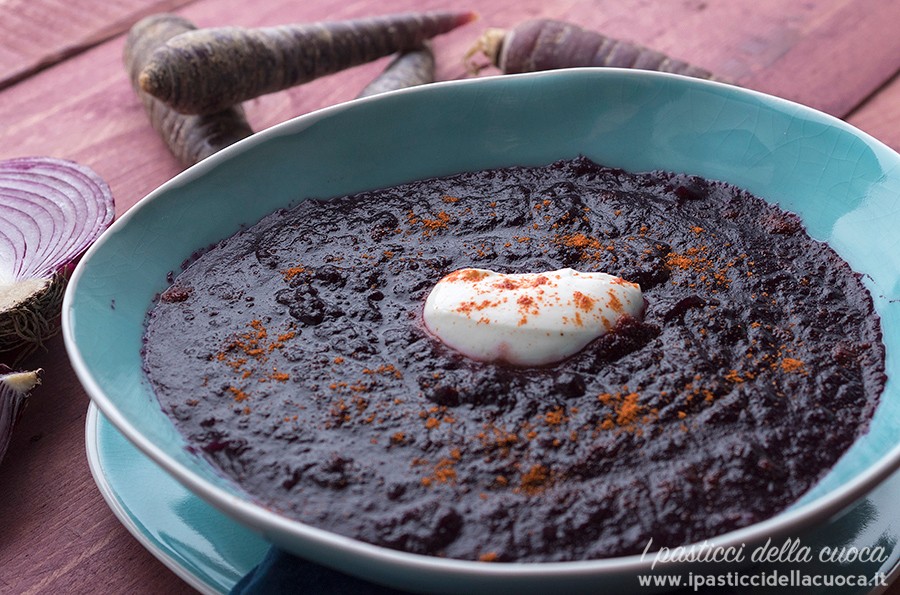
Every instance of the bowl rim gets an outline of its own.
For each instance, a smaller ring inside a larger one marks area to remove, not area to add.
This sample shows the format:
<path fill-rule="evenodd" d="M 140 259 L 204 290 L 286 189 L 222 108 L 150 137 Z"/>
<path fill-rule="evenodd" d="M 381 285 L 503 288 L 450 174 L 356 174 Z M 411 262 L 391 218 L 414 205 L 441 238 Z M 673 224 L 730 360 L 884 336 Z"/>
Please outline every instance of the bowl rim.
<path fill-rule="evenodd" d="M 900 155 L 879 140 L 836 117 L 790 100 L 721 82 L 687 77 L 682 75 L 630 69 L 585 67 L 518 74 L 506 74 L 437 82 L 353 100 L 315 110 L 274 125 L 218 152 L 172 177 L 142 198 L 113 223 L 85 252 L 71 275 L 62 305 L 62 336 L 73 370 L 90 398 L 118 431 L 188 489 L 216 507 L 277 543 L 279 532 L 291 534 L 347 554 L 365 557 L 393 567 L 462 576 L 506 578 L 516 577 L 597 576 L 649 570 L 655 548 L 643 554 L 563 562 L 504 562 L 490 563 L 410 553 L 368 543 L 288 518 L 251 501 L 228 493 L 200 477 L 173 458 L 141 433 L 106 394 L 88 368 L 75 337 L 73 327 L 73 299 L 79 288 L 79 282 L 94 254 L 102 250 L 109 238 L 117 234 L 152 201 L 187 182 L 201 178 L 234 153 L 250 151 L 256 146 L 283 135 L 301 134 L 309 125 L 324 119 L 335 117 L 364 103 L 388 101 L 395 96 L 438 92 L 442 89 L 464 86 L 491 87 L 512 79 L 602 77 L 607 73 L 639 79 L 685 79 L 689 84 L 747 96 L 781 110 L 786 108 L 838 128 L 864 141 L 869 148 L 900 162 Z M 681 546 L 687 549 L 707 544 L 712 547 L 727 547 L 797 533 L 836 514 L 869 491 L 900 467 L 900 443 L 896 444 L 869 467 L 841 486 L 804 504 L 781 512 L 763 521 L 698 542 Z M 679 567 L 680 563 L 664 563 L 667 569 Z"/>

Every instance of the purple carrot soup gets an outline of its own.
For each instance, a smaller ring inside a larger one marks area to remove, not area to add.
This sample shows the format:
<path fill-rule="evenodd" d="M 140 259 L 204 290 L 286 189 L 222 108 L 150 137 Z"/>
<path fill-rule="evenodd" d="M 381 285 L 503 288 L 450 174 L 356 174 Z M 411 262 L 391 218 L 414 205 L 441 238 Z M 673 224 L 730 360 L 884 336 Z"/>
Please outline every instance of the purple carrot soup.
<path fill-rule="evenodd" d="M 862 281 L 830 247 L 808 237 L 799 218 L 726 183 L 668 172 L 629 173 L 579 158 L 537 167 L 516 167 L 467 173 L 336 198 L 306 200 L 266 217 L 199 256 L 177 275 L 149 311 L 143 352 L 145 372 L 162 406 L 193 448 L 258 503 L 313 526 L 396 550 L 469 560 L 539 562 L 593 559 L 641 553 L 648 542 L 669 547 L 696 542 L 772 517 L 806 493 L 866 429 L 886 380 L 879 319 Z"/>

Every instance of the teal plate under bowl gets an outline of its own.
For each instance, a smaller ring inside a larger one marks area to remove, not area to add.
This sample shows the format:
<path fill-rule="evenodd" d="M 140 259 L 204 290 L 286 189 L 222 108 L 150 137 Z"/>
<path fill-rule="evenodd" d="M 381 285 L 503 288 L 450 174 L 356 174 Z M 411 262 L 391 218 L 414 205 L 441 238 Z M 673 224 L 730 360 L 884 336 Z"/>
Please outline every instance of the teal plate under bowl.
<path fill-rule="evenodd" d="M 647 569 L 649 561 L 636 556 L 566 563 L 488 564 L 408 554 L 380 548 L 299 523 L 258 506 L 199 457 L 192 455 L 175 427 L 162 412 L 142 374 L 140 349 L 146 311 L 155 296 L 166 287 L 166 276 L 197 251 L 227 237 L 270 212 L 308 197 L 327 197 L 458 172 L 513 165 L 538 165 L 581 154 L 603 164 L 634 171 L 664 169 L 729 181 L 800 215 L 812 237 L 829 243 L 865 280 L 882 321 L 888 382 L 869 429 L 821 482 L 791 508 L 768 520 L 715 538 L 714 544 L 751 544 L 799 533 L 837 513 L 890 475 L 900 464 L 900 280 L 900 154 L 840 120 L 787 101 L 732 86 L 661 73 L 608 69 L 570 70 L 439 83 L 359 100 L 322 110 L 265 130 L 212 156 L 161 186 L 127 212 L 91 247 L 74 272 L 63 303 L 63 336 L 75 371 L 93 401 L 118 430 L 191 491 L 266 538 L 299 555 L 384 583 L 423 590 L 544 592 L 549 589 L 634 589 L 635 574 Z"/>
<path fill-rule="evenodd" d="M 88 411 L 85 433 L 85 440 L 88 462 L 96 484 L 111 510 L 133 536 L 150 552 L 195 589 L 205 594 L 226 593 L 261 560 L 270 546 L 264 539 L 229 518 L 189 491 L 129 442 L 91 405 Z"/>
<path fill-rule="evenodd" d="M 242 577 L 264 557 L 269 544 L 189 491 L 124 438 L 95 407 L 90 406 L 86 426 L 86 450 L 93 476 L 107 503 L 130 533 L 156 557 L 194 588 L 205 594 L 227 594 Z M 880 564 L 845 565 L 839 569 L 842 574 L 874 576 L 879 573 L 892 582 L 900 570 L 900 472 L 897 472 L 866 496 L 801 538 L 804 542 L 830 546 L 862 549 L 886 546 L 885 562 Z M 883 591 L 878 586 L 856 585 L 842 588 L 826 588 L 794 589 L 809 595 L 826 592 L 832 595 L 873 595 Z M 827 564 L 811 564 L 801 569 L 809 576 L 836 575 L 836 566 Z M 800 570 L 798 565 L 780 571 Z M 763 570 L 757 567 L 752 571 L 758 574 Z"/>

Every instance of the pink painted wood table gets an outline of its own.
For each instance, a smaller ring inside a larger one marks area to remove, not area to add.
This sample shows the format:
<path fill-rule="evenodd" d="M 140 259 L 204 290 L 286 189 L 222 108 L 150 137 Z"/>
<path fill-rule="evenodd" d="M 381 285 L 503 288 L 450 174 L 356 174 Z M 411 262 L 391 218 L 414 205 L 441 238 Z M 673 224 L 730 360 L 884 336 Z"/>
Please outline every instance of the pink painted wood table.
<path fill-rule="evenodd" d="M 49 155 L 87 163 L 111 184 L 119 216 L 142 197 L 182 169 L 150 128 L 121 63 L 125 33 L 138 18 L 155 12 L 176 11 L 200 26 L 232 24 L 249 26 L 366 16 L 413 10 L 476 10 L 481 19 L 435 40 L 438 80 L 469 77 L 461 58 L 485 27 L 509 27 L 524 19 L 541 16 L 571 20 L 618 38 L 629 39 L 701 66 L 743 86 L 795 100 L 844 119 L 900 151 L 900 41 L 900 0 L 592 0 L 449 0 L 392 0 L 337 3 L 317 0 L 123 0 L 115 3 L 92 0 L 0 0 L 0 159 L 29 155 Z M 84 434 L 88 399 L 71 369 L 59 336 L 23 365 L 44 368 L 44 383 L 34 393 L 0 468 L 0 593 L 181 593 L 193 590 L 146 551 L 117 520 L 99 493 L 87 465 Z M 350 99 L 387 63 L 383 60 L 326 77 L 295 89 L 251 100 L 245 104 L 253 130 L 261 130 L 297 115 Z M 893 585 L 887 593 L 900 595 L 900 585 Z M 487 68 L 479 76 L 497 73 Z"/>

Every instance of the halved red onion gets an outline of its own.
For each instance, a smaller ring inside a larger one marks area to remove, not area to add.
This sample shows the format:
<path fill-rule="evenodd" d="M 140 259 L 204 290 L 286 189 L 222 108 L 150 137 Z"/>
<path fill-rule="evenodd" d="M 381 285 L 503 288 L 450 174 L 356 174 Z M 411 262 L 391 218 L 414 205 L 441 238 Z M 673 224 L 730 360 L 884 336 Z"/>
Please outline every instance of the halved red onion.
<path fill-rule="evenodd" d="M 57 318 L 69 266 L 108 227 L 114 216 L 114 203 L 109 187 L 103 179 L 88 167 L 71 161 L 47 157 L 25 157 L 0 161 L 0 352 L 20 351 L 20 357 L 30 352 L 58 330 Z"/>
<path fill-rule="evenodd" d="M 41 370 L 18 372 L 13 371 L 5 365 L 0 364 L 0 460 L 1 462 L 8 448 L 13 427 L 21 415 L 31 391 L 40 381 Z"/>

